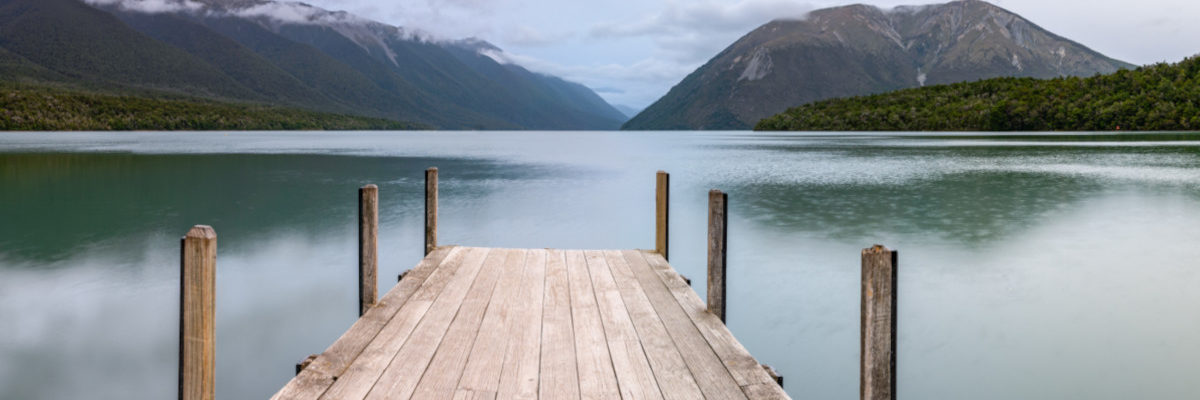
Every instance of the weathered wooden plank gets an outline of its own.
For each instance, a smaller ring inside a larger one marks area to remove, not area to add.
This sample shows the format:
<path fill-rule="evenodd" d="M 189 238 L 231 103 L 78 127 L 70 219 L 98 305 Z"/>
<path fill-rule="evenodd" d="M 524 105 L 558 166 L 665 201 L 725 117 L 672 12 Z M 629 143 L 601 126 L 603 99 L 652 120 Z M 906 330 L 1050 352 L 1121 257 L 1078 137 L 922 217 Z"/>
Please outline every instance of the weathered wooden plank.
<path fill-rule="evenodd" d="M 579 399 L 579 375 L 575 358 L 575 343 L 572 325 L 571 295 L 569 287 L 564 253 L 558 250 L 547 250 L 546 274 L 543 307 L 543 312 L 539 396 L 544 399 Z"/>
<path fill-rule="evenodd" d="M 705 397 L 727 399 L 746 398 L 739 385 L 681 305 L 654 271 L 652 271 L 641 254 L 635 251 L 629 251 L 624 254 L 625 258 L 654 308 L 664 324 L 688 366 Z"/>
<path fill-rule="evenodd" d="M 465 248 L 461 251 L 452 254 L 442 264 L 409 299 L 354 361 L 335 381 L 321 397 L 325 399 L 354 399 L 363 398 L 393 361 L 425 316 L 445 313 L 448 308 L 456 310 L 486 259 L 495 256 L 488 248 Z M 427 358 L 420 368 L 428 364 Z"/>
<path fill-rule="evenodd" d="M 774 384 L 774 380 L 761 368 L 759 364 L 716 316 L 706 311 L 706 305 L 674 269 L 670 267 L 666 260 L 651 253 L 629 250 L 622 252 L 631 267 L 648 266 L 656 272 L 660 280 L 668 289 L 693 322 L 738 383 L 743 386 L 768 383 Z M 777 392 L 784 393 L 780 387 Z M 636 262 L 640 257 L 643 262 Z"/>
<path fill-rule="evenodd" d="M 445 337 L 456 314 L 467 314 L 475 318 L 481 318 L 487 301 L 502 270 L 501 266 L 510 250 L 494 251 L 505 257 L 487 257 L 476 277 L 469 284 L 464 281 L 452 282 L 437 299 L 425 317 L 420 322 L 367 395 L 365 399 L 403 399 L 412 396 L 418 382 L 427 369 L 435 353 Z M 443 301 L 448 295 L 450 300 Z M 477 293 L 486 295 L 470 295 Z"/>
<path fill-rule="evenodd" d="M 461 378 L 455 373 L 453 382 L 446 381 L 451 388 L 482 392 L 497 392 L 499 385 L 500 373 L 507 342 L 506 336 L 515 318 L 511 317 L 512 312 L 521 305 L 515 301 L 520 291 L 527 259 L 531 251 L 522 251 L 517 253 L 510 254 L 503 265 L 502 276 L 496 285 L 491 302 L 488 306 L 479 329 L 479 334 L 471 349 L 470 356 L 461 372 Z M 428 373 L 422 381 L 423 386 L 429 378 Z M 418 393 L 422 392 L 419 386 Z"/>
<path fill-rule="evenodd" d="M 463 248 L 451 247 L 443 247 L 432 253 L 406 274 L 404 279 L 392 289 L 373 307 L 359 319 L 338 339 L 283 388 L 271 398 L 276 399 L 317 399 L 350 364 L 376 337 L 401 308 L 434 272 L 448 278 L 461 263 Z M 443 259 L 448 263 L 442 268 Z M 444 283 L 444 279 L 433 279 Z M 454 253 L 453 259 L 449 256 Z"/>
<path fill-rule="evenodd" d="M 622 398 L 629 399 L 661 399 L 662 395 L 656 379 L 643 350 L 640 340 L 602 252 L 589 250 L 584 252 L 586 262 L 590 271 L 593 286 L 613 364 Z"/>
<path fill-rule="evenodd" d="M 890 400 L 896 398 L 896 324 L 898 253 L 880 245 L 862 250 L 861 350 L 860 387 L 860 398 L 864 400 Z"/>
<path fill-rule="evenodd" d="M 424 254 L 430 254 L 437 246 L 438 206 L 438 169 L 434 167 L 426 169 L 425 178 L 425 229 Z"/>
<path fill-rule="evenodd" d="M 708 235 L 707 298 L 708 310 L 717 316 L 722 322 L 726 321 L 726 253 L 727 225 L 727 194 L 715 189 L 709 193 L 709 206 Z"/>
<path fill-rule="evenodd" d="M 664 398 L 671 399 L 689 399 L 702 398 L 703 395 L 674 343 L 662 322 L 630 268 L 619 251 L 605 251 L 604 256 L 634 325 Z"/>
<path fill-rule="evenodd" d="M 582 399 L 614 399 L 620 396 L 611 358 L 605 337 L 605 333 L 583 252 L 579 251 L 565 251 L 565 258 L 570 292 L 577 365 L 579 376 L 580 395 Z"/>
<path fill-rule="evenodd" d="M 664 171 L 658 171 L 656 177 L 656 251 L 668 260 L 669 241 L 669 174 Z"/>
<path fill-rule="evenodd" d="M 538 390 L 543 296 L 547 257 L 547 252 L 543 250 L 532 250 L 525 273 L 518 302 L 518 312 L 513 314 L 515 321 L 508 332 L 509 338 L 501 373 L 499 389 L 497 397 L 508 399 L 516 398 L 523 399 L 533 399 L 538 397 Z"/>
<path fill-rule="evenodd" d="M 181 239 L 181 268 L 179 362 L 178 394 L 180 400 L 212 400 L 215 396 L 215 291 L 217 236 L 211 226 L 195 225 Z"/>
<path fill-rule="evenodd" d="M 476 391 L 463 389 L 457 391 L 454 393 L 453 400 L 492 400 L 496 399 L 496 392 L 490 392 Z"/>
<path fill-rule="evenodd" d="M 359 189 L 359 276 L 360 318 L 377 300 L 377 280 L 378 215 L 378 187 L 372 183 Z"/>
<path fill-rule="evenodd" d="M 499 310 L 511 307 L 506 298 L 516 293 L 519 289 L 526 254 L 526 250 L 503 250 L 505 259 L 495 264 L 485 264 L 484 268 L 498 268 L 497 274 L 499 277 L 491 287 L 479 285 L 468 294 L 438 346 L 430 363 L 415 389 L 416 397 L 427 397 L 439 393 L 452 393 L 457 389 L 460 378 L 467 378 L 464 373 L 469 357 L 485 356 L 485 353 L 473 353 L 472 349 L 489 350 L 476 347 L 476 340 L 482 336 L 485 342 L 497 336 L 503 329 L 503 319 L 493 318 L 498 321 L 497 325 L 489 326 L 487 332 L 481 329 L 488 309 Z M 481 391 L 495 391 L 482 388 Z"/>

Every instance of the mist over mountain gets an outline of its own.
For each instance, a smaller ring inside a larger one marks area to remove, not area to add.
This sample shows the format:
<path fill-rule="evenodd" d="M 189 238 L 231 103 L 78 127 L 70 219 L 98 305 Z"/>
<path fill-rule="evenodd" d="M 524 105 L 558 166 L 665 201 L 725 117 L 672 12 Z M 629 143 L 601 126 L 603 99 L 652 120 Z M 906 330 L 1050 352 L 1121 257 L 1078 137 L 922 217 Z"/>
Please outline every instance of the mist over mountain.
<path fill-rule="evenodd" d="M 421 123 L 448 129 L 615 129 L 628 118 L 586 87 L 504 62 L 502 50 L 480 39 L 452 41 L 434 38 L 425 33 L 376 22 L 344 12 L 330 11 L 302 3 L 259 0 L 65 0 L 0 0 L 0 71 L 5 72 L 2 81 L 66 85 L 92 90 L 202 97 L 216 100 L 276 105 Z"/>
<path fill-rule="evenodd" d="M 644 130 L 661 129 L 748 129 L 760 120 L 795 106 L 825 99 L 872 94 L 908 88 L 1008 76 L 1043 78 L 1105 74 L 1134 66 L 1105 56 L 1079 44 L 1054 34 L 1013 13 L 983 1 L 969 0 L 934 5 L 898 7 L 888 11 L 862 4 L 818 10 L 799 20 L 774 20 L 745 35 L 680 82 L 656 102 L 626 123 L 622 129 Z"/>

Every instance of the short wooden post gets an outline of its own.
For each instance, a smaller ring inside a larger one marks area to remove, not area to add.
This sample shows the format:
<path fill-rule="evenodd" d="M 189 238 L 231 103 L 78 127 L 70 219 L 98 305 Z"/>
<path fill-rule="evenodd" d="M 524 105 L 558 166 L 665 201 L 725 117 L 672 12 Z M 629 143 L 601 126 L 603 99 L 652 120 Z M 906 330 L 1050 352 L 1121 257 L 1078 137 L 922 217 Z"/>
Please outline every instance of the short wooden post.
<path fill-rule="evenodd" d="M 784 384 L 784 377 L 777 372 L 773 367 L 766 365 L 760 365 L 774 381 L 782 388 Z"/>
<path fill-rule="evenodd" d="M 721 191 L 713 189 L 709 194 L 708 266 L 707 297 L 708 310 L 717 316 L 723 323 L 726 319 L 726 250 L 727 228 L 727 195 Z"/>
<path fill-rule="evenodd" d="M 669 216 L 669 174 L 664 171 L 658 171 L 656 179 L 656 251 L 663 256 L 664 259 L 668 259 L 668 238 Z"/>
<path fill-rule="evenodd" d="M 425 191 L 426 195 L 425 200 L 425 240 L 424 255 L 429 255 L 437 246 L 438 203 L 438 169 L 434 167 L 426 169 L 425 178 Z"/>
<path fill-rule="evenodd" d="M 896 396 L 896 350 L 898 253 L 880 245 L 862 250 L 861 348 L 860 395 L 861 400 L 894 400 Z"/>
<path fill-rule="evenodd" d="M 196 225 L 181 239 L 181 277 L 179 359 L 179 400 L 212 400 L 215 396 L 215 277 L 217 242 L 215 231 L 210 226 Z"/>
<path fill-rule="evenodd" d="M 360 316 L 376 303 L 377 299 L 378 237 L 378 187 L 372 183 L 359 188 L 359 270 Z"/>

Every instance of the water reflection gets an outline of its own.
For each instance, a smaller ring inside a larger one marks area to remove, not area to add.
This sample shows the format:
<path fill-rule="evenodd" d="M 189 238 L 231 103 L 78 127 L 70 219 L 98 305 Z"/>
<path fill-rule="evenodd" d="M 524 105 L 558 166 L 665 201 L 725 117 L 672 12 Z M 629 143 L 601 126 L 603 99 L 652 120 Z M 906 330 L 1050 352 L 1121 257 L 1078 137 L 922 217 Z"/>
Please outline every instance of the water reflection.
<path fill-rule="evenodd" d="M 730 193 L 729 327 L 755 356 L 782 371 L 795 398 L 850 399 L 857 397 L 858 251 L 871 243 L 884 243 L 901 251 L 900 394 L 907 398 L 1061 399 L 1189 398 L 1189 372 L 1200 368 L 1200 345 L 1188 335 L 1200 329 L 1200 316 L 1188 306 L 1198 303 L 1195 237 L 1200 236 L 1200 146 L 1188 135 L 983 135 L 922 137 L 927 135 L 792 135 L 715 132 L 663 133 L 450 133 L 57 134 L 52 136 L 0 134 L 0 316 L 11 323 L 0 330 L 0 398 L 166 398 L 174 395 L 179 235 L 198 222 L 218 227 L 217 396 L 224 398 L 266 398 L 291 377 L 291 364 L 331 343 L 355 319 L 355 189 L 368 182 L 381 185 L 381 288 L 421 257 L 422 170 L 436 164 L 442 171 L 442 242 L 505 247 L 634 248 L 652 245 L 654 170 L 672 171 L 672 265 L 703 282 L 706 191 L 718 187 Z"/>

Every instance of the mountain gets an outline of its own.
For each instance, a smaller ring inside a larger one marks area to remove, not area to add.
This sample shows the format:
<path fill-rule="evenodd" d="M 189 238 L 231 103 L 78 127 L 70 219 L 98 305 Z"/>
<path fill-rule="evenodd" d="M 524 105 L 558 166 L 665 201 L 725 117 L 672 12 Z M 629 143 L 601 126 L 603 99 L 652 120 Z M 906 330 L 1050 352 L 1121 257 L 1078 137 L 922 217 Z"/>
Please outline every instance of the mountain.
<path fill-rule="evenodd" d="M 799 20 L 774 20 L 745 35 L 681 81 L 663 97 L 625 124 L 622 129 L 747 129 L 761 119 L 782 112 L 789 107 L 831 98 L 873 94 L 908 88 L 1008 76 L 1043 78 L 1105 74 L 1134 66 L 1115 60 L 1047 31 L 1016 14 L 983 1 L 968 0 L 936 5 L 897 7 L 887 11 L 863 4 L 818 10 Z"/>
<path fill-rule="evenodd" d="M 1086 78 L 1063 77 L 1046 80 L 1027 78 L 996 78 L 981 81 L 925 87 L 863 97 L 826 100 L 797 107 L 759 122 L 756 130 L 850 131 L 1105 131 L 1112 130 L 1157 131 L 1200 130 L 1200 55 L 1172 65 L 1160 64 Z"/>
<path fill-rule="evenodd" d="M 78 86 L 94 91 L 151 96 L 190 96 L 216 101 L 268 105 L 411 122 L 448 129 L 615 129 L 627 118 L 585 86 L 530 71 L 506 61 L 503 51 L 481 40 L 445 40 L 337 11 L 328 11 L 304 3 L 261 0 L 69 0 L 0 0 L 0 73 L 0 81 Z"/>
<path fill-rule="evenodd" d="M 638 114 L 641 110 L 637 108 L 625 105 L 619 104 L 613 104 L 613 107 L 629 118 L 632 118 Z"/>

